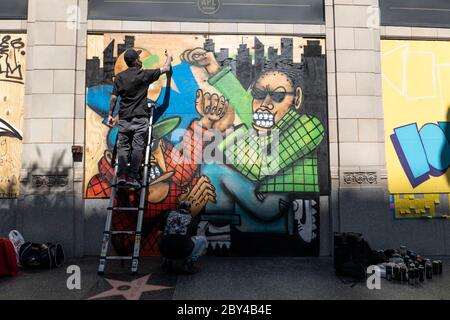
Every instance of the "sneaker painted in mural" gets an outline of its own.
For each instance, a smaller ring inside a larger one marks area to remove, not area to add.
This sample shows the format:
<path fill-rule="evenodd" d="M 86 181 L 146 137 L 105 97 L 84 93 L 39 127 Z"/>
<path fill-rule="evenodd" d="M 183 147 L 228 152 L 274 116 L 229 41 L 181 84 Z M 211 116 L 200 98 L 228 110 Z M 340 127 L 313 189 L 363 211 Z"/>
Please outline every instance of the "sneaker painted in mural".
<path fill-rule="evenodd" d="M 297 225 L 297 229 L 299 237 L 305 242 L 310 243 L 317 237 L 317 230 L 316 219 L 317 211 L 314 207 L 316 204 L 316 202 L 312 200 L 295 200 L 293 203 L 294 214 Z"/>
<path fill-rule="evenodd" d="M 215 241 L 225 241 L 230 240 L 230 235 L 231 231 L 230 229 L 230 225 L 222 226 L 224 227 L 218 227 L 211 224 L 208 224 L 208 225 L 205 230 L 205 236 L 206 236 L 208 240 Z"/>
<path fill-rule="evenodd" d="M 231 230 L 230 225 L 226 225 L 221 227 L 215 226 L 210 223 L 205 221 L 199 223 L 198 232 L 199 235 L 204 235 L 208 242 L 208 247 L 211 247 L 213 250 L 219 248 L 223 248 L 224 245 L 229 250 L 231 243 Z"/>

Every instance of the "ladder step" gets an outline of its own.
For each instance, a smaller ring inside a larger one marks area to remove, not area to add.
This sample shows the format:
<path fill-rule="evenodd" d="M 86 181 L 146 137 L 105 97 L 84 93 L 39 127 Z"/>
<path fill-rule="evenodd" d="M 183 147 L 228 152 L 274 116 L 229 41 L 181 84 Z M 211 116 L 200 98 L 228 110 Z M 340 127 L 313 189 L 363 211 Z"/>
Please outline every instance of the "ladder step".
<path fill-rule="evenodd" d="M 136 188 L 131 186 L 124 185 L 120 185 L 114 184 L 110 186 L 114 187 L 112 188 L 123 189 L 135 189 L 139 190 L 143 188 L 145 187 L 142 184 L 140 188 Z"/>
<path fill-rule="evenodd" d="M 104 257 L 104 259 L 109 260 L 131 260 L 134 258 L 131 256 L 106 256 L 108 257 Z"/>
<path fill-rule="evenodd" d="M 136 234 L 136 231 L 108 231 L 110 232 L 106 231 L 103 233 L 108 233 L 112 235 L 123 234 L 128 234 L 132 235 Z"/>
<path fill-rule="evenodd" d="M 143 208 L 129 207 L 108 207 L 107 210 L 122 211 L 136 211 L 143 210 Z"/>

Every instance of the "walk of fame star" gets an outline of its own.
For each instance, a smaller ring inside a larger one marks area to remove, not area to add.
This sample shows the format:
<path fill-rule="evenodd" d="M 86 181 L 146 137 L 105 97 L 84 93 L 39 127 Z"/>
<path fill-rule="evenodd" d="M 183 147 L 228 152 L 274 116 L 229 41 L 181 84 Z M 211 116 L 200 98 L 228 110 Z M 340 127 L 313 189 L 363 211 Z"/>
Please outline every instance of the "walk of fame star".
<path fill-rule="evenodd" d="M 104 279 L 113 287 L 109 290 L 88 298 L 88 300 L 109 297 L 122 295 L 125 299 L 130 300 L 139 300 L 141 296 L 144 292 L 157 291 L 167 289 L 171 289 L 171 287 L 152 285 L 147 284 L 149 278 L 151 274 L 145 276 L 134 280 L 130 282 L 108 279 Z"/>

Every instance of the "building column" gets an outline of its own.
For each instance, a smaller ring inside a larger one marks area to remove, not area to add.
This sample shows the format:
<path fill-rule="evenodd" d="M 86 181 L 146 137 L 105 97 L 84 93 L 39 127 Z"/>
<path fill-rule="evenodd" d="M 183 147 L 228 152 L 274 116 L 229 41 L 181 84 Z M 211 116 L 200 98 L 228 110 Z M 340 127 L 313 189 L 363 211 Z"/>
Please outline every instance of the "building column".
<path fill-rule="evenodd" d="M 381 79 L 380 26 L 378 0 L 332 0 L 326 2 L 328 77 L 330 128 L 330 156 L 332 180 L 332 206 L 334 231 L 356 231 L 374 235 L 370 221 L 370 215 L 383 215 L 388 218 L 386 170 Z"/>
<path fill-rule="evenodd" d="M 27 25 L 28 37 L 27 76 L 25 98 L 23 158 L 22 165 L 22 186 L 20 204 L 22 211 L 22 223 L 21 228 L 27 240 L 39 242 L 57 241 L 63 244 L 69 256 L 82 255 L 82 231 L 83 207 L 80 200 L 82 193 L 79 180 L 82 175 L 82 163 L 74 162 L 72 155 L 72 145 L 83 143 L 83 109 L 79 101 L 84 93 L 84 67 L 83 50 L 86 51 L 85 37 L 87 20 L 87 0 L 30 0 Z"/>
<path fill-rule="evenodd" d="M 339 148 L 340 184 L 341 188 L 349 187 L 358 189 L 379 184 L 381 178 L 385 176 L 385 161 L 381 80 L 380 35 L 378 0 L 335 0 L 334 13 L 334 30 L 336 69 L 337 121 Z"/>

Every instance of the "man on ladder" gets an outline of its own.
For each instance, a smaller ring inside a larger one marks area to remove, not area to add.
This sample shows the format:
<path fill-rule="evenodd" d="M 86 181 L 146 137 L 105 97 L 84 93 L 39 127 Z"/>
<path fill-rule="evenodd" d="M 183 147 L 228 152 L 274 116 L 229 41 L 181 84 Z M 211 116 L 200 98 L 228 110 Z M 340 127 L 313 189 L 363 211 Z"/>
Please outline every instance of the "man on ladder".
<path fill-rule="evenodd" d="M 139 181 L 139 170 L 142 160 L 149 125 L 149 110 L 147 100 L 148 89 L 150 84 L 158 80 L 161 75 L 169 72 L 171 68 L 171 63 L 173 59 L 172 54 L 166 51 L 167 60 L 162 68 L 158 69 L 143 70 L 141 61 L 139 55 L 141 52 L 133 49 L 129 49 L 124 53 L 124 58 L 127 65 L 128 69 L 118 74 L 114 82 L 112 95 L 110 101 L 110 110 L 108 120 L 109 126 L 113 127 L 118 123 L 119 128 L 117 146 L 118 167 L 117 180 L 118 185 L 126 185 L 138 189 L 142 186 Z M 114 109 L 119 95 L 121 98 L 118 115 L 113 117 Z"/>
<path fill-rule="evenodd" d="M 148 107 L 147 98 L 149 85 L 158 80 L 161 75 L 171 70 L 172 55 L 166 51 L 167 60 L 161 69 L 142 70 L 142 63 L 139 56 L 140 52 L 129 48 L 124 55 L 124 60 L 129 68 L 116 76 L 110 101 L 110 110 L 107 124 L 112 127 L 118 123 L 119 128 L 117 146 L 117 166 L 115 163 L 115 172 L 111 189 L 111 193 L 101 251 L 98 273 L 104 275 L 106 260 L 131 260 L 133 274 L 137 273 L 140 253 L 140 245 L 142 234 L 142 224 L 148 178 L 148 171 L 152 133 L 153 110 Z M 112 235 L 134 235 L 134 248 L 131 256 L 108 256 L 108 250 Z M 130 212 L 130 214 L 137 213 L 136 231 L 110 230 L 113 212 Z M 118 187 L 140 190 L 138 207 L 115 207 L 117 190 Z M 144 147 L 146 151 L 142 186 L 139 180 L 139 175 L 141 164 L 144 154 Z M 113 114 L 119 95 L 121 99 L 118 115 L 113 118 Z"/>

